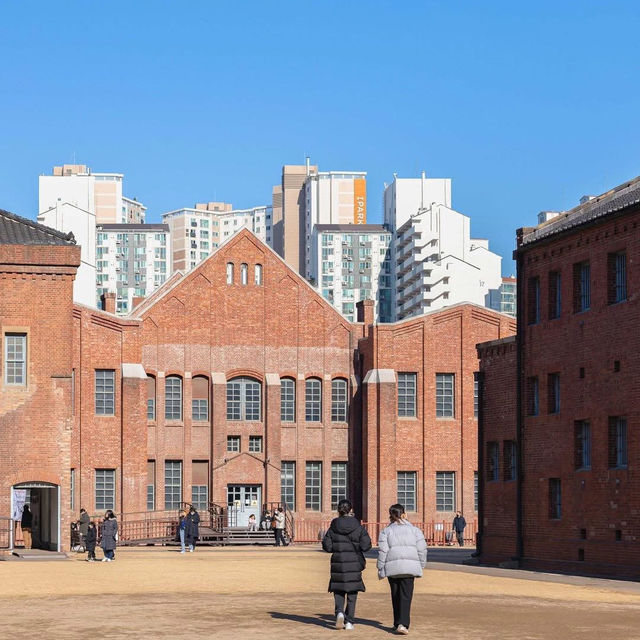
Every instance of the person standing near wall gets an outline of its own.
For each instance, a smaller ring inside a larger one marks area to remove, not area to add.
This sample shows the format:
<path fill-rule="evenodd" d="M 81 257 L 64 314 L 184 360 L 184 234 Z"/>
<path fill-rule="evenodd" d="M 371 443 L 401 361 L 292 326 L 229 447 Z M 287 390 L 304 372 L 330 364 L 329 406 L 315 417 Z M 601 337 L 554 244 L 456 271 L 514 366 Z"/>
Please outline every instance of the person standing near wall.
<path fill-rule="evenodd" d="M 456 512 L 456 515 L 453 521 L 452 526 L 454 532 L 455 532 L 458 543 L 460 547 L 464 546 L 464 530 L 466 526 L 466 521 L 460 512 Z"/>
<path fill-rule="evenodd" d="M 95 562 L 95 550 L 97 539 L 97 529 L 95 523 L 92 521 L 90 521 L 85 538 L 85 541 L 87 553 L 87 562 Z"/>
<path fill-rule="evenodd" d="M 410 612 L 413 594 L 415 577 L 422 577 L 427 558 L 427 545 L 422 531 L 407 521 L 403 505 L 395 504 L 390 507 L 389 512 L 391 522 L 380 534 L 378 542 L 379 552 L 377 563 L 378 574 L 380 579 L 388 578 L 391 592 L 394 622 L 393 629 L 397 634 L 404 635 L 409 634 L 410 618 Z"/>
<path fill-rule="evenodd" d="M 85 542 L 87 534 L 90 521 L 90 517 L 84 508 L 81 508 L 78 523 L 78 528 L 80 536 L 80 544 L 86 547 L 86 542 Z"/>
<path fill-rule="evenodd" d="M 275 546 L 285 546 L 284 538 L 285 522 L 285 516 L 282 507 L 275 510 L 274 518 L 275 524 L 274 530 L 275 536 Z"/>
<path fill-rule="evenodd" d="M 178 540 L 181 545 L 181 552 L 179 553 L 185 554 L 185 542 L 187 522 L 186 521 L 186 511 L 182 510 L 179 515 L 178 529 L 177 534 Z"/>
<path fill-rule="evenodd" d="M 23 535 L 24 547 L 26 549 L 32 549 L 32 525 L 33 515 L 30 510 L 30 506 L 26 503 L 23 508 L 21 519 L 21 527 Z"/>
<path fill-rule="evenodd" d="M 102 525 L 101 540 L 101 544 L 104 554 L 103 562 L 115 561 L 115 551 L 117 544 L 117 539 L 118 527 L 116 518 L 112 510 L 106 510 L 105 517 Z"/>
<path fill-rule="evenodd" d="M 192 504 L 186 517 L 186 540 L 190 552 L 194 552 L 195 547 L 199 536 L 199 527 L 200 517 L 194 506 Z"/>

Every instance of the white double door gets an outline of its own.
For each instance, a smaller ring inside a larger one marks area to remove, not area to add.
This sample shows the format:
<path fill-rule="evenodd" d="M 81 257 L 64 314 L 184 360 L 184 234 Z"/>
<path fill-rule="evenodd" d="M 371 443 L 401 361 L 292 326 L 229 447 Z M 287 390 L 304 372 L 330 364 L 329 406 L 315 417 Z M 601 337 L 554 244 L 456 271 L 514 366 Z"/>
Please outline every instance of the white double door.
<path fill-rule="evenodd" d="M 253 514 L 256 519 L 256 523 L 259 524 L 261 517 L 262 502 L 261 499 L 261 485 L 228 485 L 228 496 L 227 500 L 228 510 L 228 526 L 247 527 L 249 520 L 249 516 Z"/>

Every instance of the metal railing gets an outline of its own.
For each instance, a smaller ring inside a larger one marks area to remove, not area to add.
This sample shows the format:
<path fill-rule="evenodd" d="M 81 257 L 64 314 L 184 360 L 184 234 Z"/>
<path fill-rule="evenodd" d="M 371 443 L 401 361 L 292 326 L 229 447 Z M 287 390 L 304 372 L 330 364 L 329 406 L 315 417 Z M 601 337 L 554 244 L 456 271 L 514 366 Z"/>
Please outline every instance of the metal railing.
<path fill-rule="evenodd" d="M 431 522 L 411 522 L 417 527 L 421 529 L 429 546 L 445 546 L 449 544 L 457 544 L 455 533 L 451 540 L 447 540 L 447 533 L 452 532 L 452 523 L 445 521 L 433 521 Z M 303 520 L 299 518 L 296 522 L 296 543 L 315 543 L 320 542 L 331 523 L 331 519 L 311 520 Z M 369 534 L 373 545 L 377 546 L 379 533 L 390 523 L 362 522 Z M 477 527 L 477 520 L 467 523 L 464 533 L 464 541 L 465 545 L 475 546 Z"/>
<path fill-rule="evenodd" d="M 15 522 L 12 518 L 4 517 L 0 517 L 0 549 L 5 549 L 12 550 L 14 547 L 14 542 Z"/>
<path fill-rule="evenodd" d="M 283 508 L 285 513 L 285 537 L 292 543 L 295 539 L 295 535 L 296 533 L 294 517 L 292 512 L 286 503 L 280 502 L 271 502 L 263 504 L 263 513 L 269 511 L 272 515 L 276 509 Z"/>

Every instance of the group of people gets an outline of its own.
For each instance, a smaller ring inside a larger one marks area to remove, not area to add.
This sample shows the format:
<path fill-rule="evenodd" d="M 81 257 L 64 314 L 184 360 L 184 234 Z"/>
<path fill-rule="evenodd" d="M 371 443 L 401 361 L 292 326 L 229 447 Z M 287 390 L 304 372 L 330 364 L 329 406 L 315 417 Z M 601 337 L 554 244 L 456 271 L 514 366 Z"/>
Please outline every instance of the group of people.
<path fill-rule="evenodd" d="M 186 546 L 188 546 L 189 552 L 194 552 L 199 535 L 199 528 L 200 518 L 199 514 L 192 504 L 188 512 L 184 510 L 180 511 L 177 534 L 177 540 L 181 545 L 181 549 L 180 553 L 184 554 L 186 551 Z"/>
<path fill-rule="evenodd" d="M 100 545 L 103 551 L 103 555 L 102 562 L 110 562 L 115 560 L 115 550 L 117 545 L 118 535 L 118 526 L 116 517 L 112 510 L 106 510 L 101 526 L 100 537 Z M 79 519 L 76 524 L 80 535 L 80 542 L 87 552 L 87 561 L 92 562 L 96 561 L 96 556 L 95 552 L 98 540 L 98 528 L 96 522 L 90 518 L 85 509 L 81 507 Z"/>
<path fill-rule="evenodd" d="M 387 578 L 390 586 L 393 614 L 393 629 L 397 634 L 408 635 L 410 625 L 410 614 L 415 578 L 422 576 L 427 560 L 427 545 L 423 533 L 406 519 L 405 510 L 402 504 L 393 504 L 389 510 L 390 524 L 382 530 L 378 538 L 379 551 L 377 565 L 379 579 Z M 333 520 L 322 541 L 324 551 L 331 553 L 329 592 L 333 592 L 335 605 L 335 625 L 337 629 L 353 630 L 355 621 L 355 609 L 358 592 L 366 591 L 361 574 L 366 565 L 365 553 L 371 549 L 372 543 L 369 535 L 358 519 L 354 517 L 352 503 L 345 499 L 338 503 L 338 517 Z"/>
<path fill-rule="evenodd" d="M 285 516 L 284 509 L 280 507 L 274 510 L 273 514 L 268 510 L 263 513 L 259 526 L 258 525 L 255 515 L 251 514 L 248 519 L 247 531 L 256 533 L 259 529 L 268 531 L 273 529 L 275 541 L 275 546 L 288 546 L 285 537 Z"/>

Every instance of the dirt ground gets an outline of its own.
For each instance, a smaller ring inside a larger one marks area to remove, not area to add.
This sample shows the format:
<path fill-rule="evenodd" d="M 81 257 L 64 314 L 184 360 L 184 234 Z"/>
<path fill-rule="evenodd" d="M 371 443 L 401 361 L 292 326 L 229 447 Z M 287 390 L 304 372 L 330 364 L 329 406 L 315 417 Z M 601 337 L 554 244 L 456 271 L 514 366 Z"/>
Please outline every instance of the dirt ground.
<path fill-rule="evenodd" d="M 192 554 L 181 555 L 171 548 L 119 549 L 115 563 L 86 563 L 83 555 L 68 561 L 20 561 L 0 563 L 0 638 L 27 636 L 41 638 L 222 638 L 329 638 L 340 632 L 333 629 L 333 597 L 327 593 L 329 557 L 313 547 L 278 549 L 198 549 Z M 583 581 L 579 584 L 546 581 L 544 573 L 537 579 L 513 578 L 432 563 L 424 578 L 417 581 L 412 611 L 411 637 L 454 640 L 474 638 L 526 640 L 551 639 L 640 640 L 640 589 L 612 581 Z M 390 637 L 391 609 L 387 582 L 378 581 L 373 558 L 369 560 L 365 576 L 367 592 L 358 597 L 356 629 L 350 635 L 365 638 Z"/>

